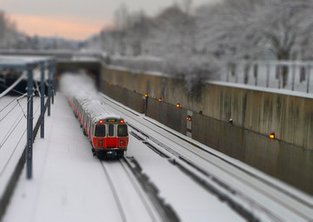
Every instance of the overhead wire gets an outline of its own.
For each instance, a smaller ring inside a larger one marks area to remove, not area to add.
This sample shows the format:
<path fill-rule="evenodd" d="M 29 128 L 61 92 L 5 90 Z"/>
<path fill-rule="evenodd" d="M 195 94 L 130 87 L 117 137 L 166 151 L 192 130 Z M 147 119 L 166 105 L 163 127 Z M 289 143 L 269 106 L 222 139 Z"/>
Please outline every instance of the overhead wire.
<path fill-rule="evenodd" d="M 6 95 L 13 89 L 14 89 L 14 87 L 22 81 L 22 78 L 23 80 L 26 76 L 26 73 L 23 73 L 16 81 L 3 92 L 0 94 L 0 99 Z"/>
<path fill-rule="evenodd" d="M 12 107 L 10 109 L 1 119 L 0 117 L 0 122 L 1 122 L 10 114 L 12 110 L 16 108 L 19 104 L 19 100 L 27 95 L 25 94 L 21 96 L 17 98 L 16 97 L 16 101 L 17 103 Z"/>
<path fill-rule="evenodd" d="M 18 104 L 17 102 L 2 118 L 0 118 L 0 122 L 2 122 L 11 112 Z"/>
<path fill-rule="evenodd" d="M 3 111 L 10 105 L 15 101 L 16 101 L 16 98 L 13 99 L 6 105 L 0 110 L 0 113 Z"/>
<path fill-rule="evenodd" d="M 21 95 L 25 93 L 22 92 L 14 89 L 10 90 L 16 93 Z M 3 84 L 1 82 L 0 85 L 1 86 L 5 88 L 9 88 L 10 87 Z M 0 99 L 3 98 L 2 96 Z"/>
<path fill-rule="evenodd" d="M 17 128 L 17 126 L 23 121 L 21 121 L 23 118 L 23 112 L 20 116 L 19 114 L 19 118 L 16 118 L 16 119 L 13 124 L 12 124 L 10 128 L 6 134 L 3 138 L 1 142 L 0 143 L 0 150 L 8 140 L 10 137 L 14 132 Z"/>
<path fill-rule="evenodd" d="M 25 129 L 18 141 L 9 157 L 4 166 L 1 170 L 0 173 L 0 175 L 1 177 L 7 167 L 9 163 L 12 158 L 14 153 L 15 153 L 17 148 L 18 148 L 18 146 L 25 134 L 27 130 Z"/>
<path fill-rule="evenodd" d="M 14 122 L 11 126 L 9 130 L 5 136 L 4 136 L 2 141 L 0 143 L 0 150 L 2 147 L 8 139 L 13 133 L 19 124 L 20 124 L 23 117 L 24 116 L 25 118 L 25 114 L 23 108 L 22 110 L 22 114 L 17 118 L 16 118 Z M 39 105 L 34 113 L 35 116 L 39 110 Z"/>

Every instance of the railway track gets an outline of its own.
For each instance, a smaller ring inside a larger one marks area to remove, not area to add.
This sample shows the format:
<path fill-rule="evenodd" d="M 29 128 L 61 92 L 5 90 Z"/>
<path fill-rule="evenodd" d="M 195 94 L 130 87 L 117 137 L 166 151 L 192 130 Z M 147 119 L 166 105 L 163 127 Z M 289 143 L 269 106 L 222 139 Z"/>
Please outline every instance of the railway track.
<path fill-rule="evenodd" d="M 145 221 L 149 222 L 170 221 L 179 221 L 177 216 L 170 206 L 166 205 L 158 195 L 158 191 L 150 181 L 147 176 L 143 174 L 141 168 L 134 158 L 127 158 L 125 157 L 117 161 L 103 161 L 99 160 L 109 185 L 122 221 L 122 222 L 133 221 Z M 140 212 L 138 213 L 133 212 Z"/>
<path fill-rule="evenodd" d="M 221 199 L 226 202 L 237 212 L 243 216 L 248 220 L 273 221 L 313 221 L 313 199 L 298 191 L 288 187 L 280 182 L 269 177 L 239 162 L 218 153 L 196 142 L 191 142 L 182 136 L 156 124 L 142 116 L 107 97 L 103 95 L 104 101 L 112 106 L 114 110 L 120 112 L 127 120 L 132 130 L 132 134 L 135 138 L 140 140 L 150 148 L 161 156 L 168 159 L 194 180 L 212 193 L 214 193 Z"/>

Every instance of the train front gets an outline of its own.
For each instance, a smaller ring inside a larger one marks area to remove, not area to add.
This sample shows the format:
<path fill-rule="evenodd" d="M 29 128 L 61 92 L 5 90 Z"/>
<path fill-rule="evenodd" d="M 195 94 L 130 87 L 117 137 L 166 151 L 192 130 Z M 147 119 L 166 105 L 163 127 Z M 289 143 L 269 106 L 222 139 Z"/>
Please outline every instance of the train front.
<path fill-rule="evenodd" d="M 129 139 L 128 136 L 128 128 L 126 123 L 124 119 L 118 118 L 102 118 L 95 123 L 93 136 L 92 140 L 92 144 L 94 148 L 94 152 L 99 156 L 111 157 L 115 157 L 120 158 L 124 156 L 124 153 L 127 149 Z"/>

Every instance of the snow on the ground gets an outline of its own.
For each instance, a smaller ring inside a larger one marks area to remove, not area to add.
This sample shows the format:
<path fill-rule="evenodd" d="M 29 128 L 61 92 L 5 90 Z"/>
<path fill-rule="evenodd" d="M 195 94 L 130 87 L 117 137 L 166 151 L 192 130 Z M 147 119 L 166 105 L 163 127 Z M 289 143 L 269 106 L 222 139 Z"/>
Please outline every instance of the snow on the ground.
<path fill-rule="evenodd" d="M 53 106 L 51 117 L 46 117 L 46 133 L 44 139 L 36 138 L 34 145 L 34 158 L 33 163 L 34 167 L 33 178 L 31 181 L 26 180 L 25 173 L 25 168 L 23 171 L 12 199 L 4 218 L 4 222 L 39 222 L 46 221 L 57 222 L 114 221 L 124 221 L 119 208 L 116 203 L 116 199 L 110 187 L 110 182 L 104 171 L 100 161 L 92 155 L 91 146 L 87 138 L 83 134 L 79 124 L 63 95 L 57 95 Z M 128 221 L 150 221 L 150 215 L 145 211 L 145 207 L 132 184 L 126 175 L 120 173 L 124 169 L 118 166 L 121 164 L 118 162 L 111 162 L 103 163 L 114 179 L 113 183 L 117 190 L 117 194 L 122 201 L 123 199 L 122 207 L 128 210 L 126 213 Z"/>
<path fill-rule="evenodd" d="M 242 219 L 224 203 L 217 199 L 214 195 L 210 194 L 193 181 L 190 178 L 168 162 L 161 158 L 142 143 L 137 141 L 134 137 L 131 137 L 128 151 L 128 155 L 133 156 L 138 160 L 145 173 L 150 177 L 160 190 L 161 196 L 170 203 L 170 204 L 178 214 L 182 221 L 205 221 L 209 219 L 214 220 L 229 220 L 236 217 L 236 221 L 240 221 Z M 80 76 L 64 75 L 61 81 L 61 87 L 67 92 L 71 94 L 77 92 L 76 88 L 82 88 L 82 84 L 85 83 L 86 87 L 89 89 L 93 87 L 87 76 L 83 75 Z M 97 94 L 94 95 L 96 98 Z"/>
<path fill-rule="evenodd" d="M 151 181 L 156 185 L 160 192 L 160 196 L 164 198 L 166 203 L 171 205 L 182 221 L 195 221 L 199 222 L 214 221 L 243 221 L 245 220 L 228 207 L 229 206 L 219 200 L 213 195 L 208 192 L 176 167 L 172 165 L 169 161 L 159 156 L 140 141 L 133 137 L 131 137 L 127 155 L 136 157 L 135 158 L 143 169 L 144 173 L 148 175 Z"/>
<path fill-rule="evenodd" d="M 4 222 L 12 222 L 27 221 L 31 222 L 54 221 L 122 221 L 113 193 L 109 188 L 109 181 L 99 161 L 93 157 L 90 150 L 91 146 L 80 127 L 64 97 L 59 93 L 52 108 L 52 116 L 46 119 L 46 131 L 44 140 L 37 137 L 34 146 L 34 178 L 30 181 L 26 180 L 24 169 L 8 209 L 4 218 Z M 172 207 L 182 221 L 243 221 L 243 219 L 227 205 L 219 200 L 213 195 L 209 193 L 167 161 L 152 151 L 141 142 L 131 136 L 127 155 L 132 156 L 138 161 L 144 171 L 157 187 L 160 192 L 160 196 Z M 122 204 L 130 211 L 126 214 L 129 221 L 149 221 L 136 198 L 134 188 L 130 187 L 127 177 L 118 172 L 116 163 L 104 163 L 115 181 L 119 181 L 121 188 L 119 193 Z"/>
<path fill-rule="evenodd" d="M 47 118 L 45 139 L 37 138 L 34 145 L 34 179 L 27 182 L 24 169 L 21 177 L 4 219 L 4 222 L 12 222 L 27 221 L 32 222 L 53 221 L 120 221 L 121 219 L 106 177 L 98 160 L 92 156 L 89 142 L 83 135 L 78 123 L 63 96 L 57 95 L 51 117 Z M 132 155 L 137 159 L 151 179 L 155 181 L 162 197 L 166 198 L 166 202 L 170 203 L 182 221 L 228 221 L 232 220 L 241 221 L 243 220 L 226 205 L 200 187 L 189 178 L 169 163 L 147 148 L 144 144 L 132 137 L 130 141 L 128 155 Z M 120 175 L 115 175 L 121 182 L 120 186 L 128 186 L 130 192 L 124 199 L 128 200 L 130 204 L 134 203 L 134 192 L 128 184 Z M 140 220 L 134 209 L 139 208 L 138 204 L 134 204 L 130 214 L 139 221 L 148 221 L 144 217 Z M 127 195 L 127 189 L 122 188 L 123 194 Z"/>
<path fill-rule="evenodd" d="M 63 95 L 58 94 L 52 107 L 52 116 L 46 118 L 46 132 L 44 140 L 37 137 L 34 146 L 34 178 L 30 181 L 26 180 L 24 170 L 4 218 L 4 222 L 21 221 L 37 222 L 46 221 L 67 221 L 71 222 L 88 221 L 123 221 L 116 202 L 116 196 L 111 192 L 109 175 L 114 185 L 117 189 L 117 195 L 122 202 L 122 207 L 130 210 L 126 213 L 128 221 L 147 221 L 151 218 L 143 211 L 145 210 L 129 180 L 121 171 L 118 162 L 102 162 L 109 172 L 107 176 L 99 160 L 93 157 L 90 150 L 91 146 L 88 140 L 83 134 L 78 122 Z M 225 203 L 221 201 L 214 195 L 205 190 L 194 181 L 167 160 L 161 157 L 150 149 L 143 143 L 131 135 L 127 156 L 133 156 L 138 162 L 143 171 L 159 190 L 159 194 L 173 209 L 182 221 L 242 221 L 243 219 Z M 230 177 L 207 164 L 204 164 L 211 173 L 230 180 L 226 181 L 231 184 L 236 184 L 236 189 L 248 188 L 240 192 L 262 199 L 253 189 Z M 72 76 L 67 76 L 70 86 L 61 81 L 61 87 L 70 93 L 81 90 L 80 82 Z M 148 122 L 144 116 L 139 116 L 136 124 L 141 130 L 146 128 L 143 122 Z M 93 83 L 86 80 L 86 76 L 82 76 L 83 82 L 87 83 L 91 94 L 96 94 L 92 87 Z M 178 146 L 169 142 L 169 146 L 178 150 Z M 269 206 L 276 205 L 265 200 Z M 161 139 L 162 135 L 157 134 L 157 138 Z"/>
<path fill-rule="evenodd" d="M 89 142 L 83 135 L 80 127 L 65 99 L 62 95 L 55 98 L 55 105 L 52 106 L 52 113 L 51 117 L 47 118 L 45 139 L 36 138 L 34 145 L 34 158 L 33 162 L 34 166 L 34 178 L 30 181 L 26 180 L 24 168 L 16 190 L 4 218 L 4 222 L 17 222 L 21 221 L 36 222 L 49 221 L 53 222 L 70 221 L 76 222 L 83 221 L 120 221 L 120 217 L 116 206 L 113 199 L 112 193 L 106 191 L 109 186 L 98 161 L 92 155 Z"/>

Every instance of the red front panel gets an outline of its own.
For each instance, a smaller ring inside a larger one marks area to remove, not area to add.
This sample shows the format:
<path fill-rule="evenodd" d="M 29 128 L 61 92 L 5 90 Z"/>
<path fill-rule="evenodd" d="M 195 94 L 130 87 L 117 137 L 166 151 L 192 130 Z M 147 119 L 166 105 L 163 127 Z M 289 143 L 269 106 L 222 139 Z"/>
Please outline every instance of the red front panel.
<path fill-rule="evenodd" d="M 99 148 L 97 149 L 102 148 L 104 149 L 109 148 L 107 149 L 113 148 L 117 148 L 119 147 L 119 143 L 117 142 L 119 142 L 118 138 L 113 137 L 111 138 L 105 138 L 101 137 L 101 138 L 96 137 L 92 137 L 92 143 L 94 147 L 95 148 Z"/>
<path fill-rule="evenodd" d="M 118 139 L 114 137 L 108 137 L 110 138 L 105 138 L 105 148 L 116 148 L 120 147 L 118 145 Z"/>

